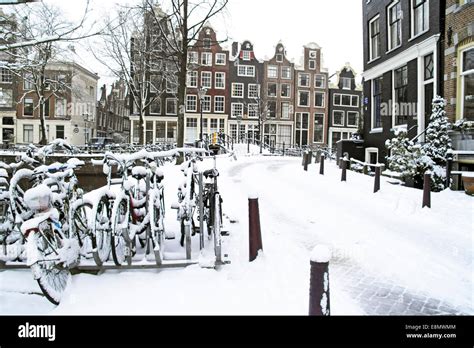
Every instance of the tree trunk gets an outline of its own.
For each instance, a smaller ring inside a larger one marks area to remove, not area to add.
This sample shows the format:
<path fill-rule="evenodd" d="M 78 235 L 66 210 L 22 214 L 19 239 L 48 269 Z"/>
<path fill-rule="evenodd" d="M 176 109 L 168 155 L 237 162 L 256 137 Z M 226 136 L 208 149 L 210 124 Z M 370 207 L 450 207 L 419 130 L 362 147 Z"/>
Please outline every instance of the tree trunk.
<path fill-rule="evenodd" d="M 46 133 L 44 109 L 45 105 L 44 101 L 44 97 L 40 97 L 40 105 L 39 109 L 40 113 L 40 121 L 41 129 L 40 140 L 39 144 L 42 145 L 47 145 L 48 141 L 47 140 Z"/>
<path fill-rule="evenodd" d="M 186 80 L 187 74 L 187 63 L 188 41 L 188 0 L 183 0 L 183 13 L 182 36 L 182 50 L 180 60 L 179 82 L 178 99 L 179 110 L 178 111 L 178 117 L 177 128 L 178 133 L 177 146 L 180 147 L 184 147 L 184 143 L 185 109 Z M 182 164 L 184 161 L 184 157 L 182 154 L 177 160 L 176 164 Z"/>
<path fill-rule="evenodd" d="M 138 129 L 139 137 L 139 144 L 142 145 L 146 145 L 145 142 L 146 142 L 145 131 L 145 121 L 143 113 L 143 111 L 140 112 L 139 121 L 139 125 Z"/>

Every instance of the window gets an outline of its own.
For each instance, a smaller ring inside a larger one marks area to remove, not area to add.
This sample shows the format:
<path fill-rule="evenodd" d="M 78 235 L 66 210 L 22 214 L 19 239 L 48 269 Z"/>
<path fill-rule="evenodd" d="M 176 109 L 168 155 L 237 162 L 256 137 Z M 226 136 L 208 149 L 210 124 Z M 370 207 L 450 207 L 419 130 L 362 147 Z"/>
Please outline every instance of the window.
<path fill-rule="evenodd" d="M 166 78 L 166 92 L 172 94 L 173 94 L 177 93 L 178 89 L 178 85 L 175 77 L 169 76 L 170 77 Z"/>
<path fill-rule="evenodd" d="M 268 117 L 271 118 L 275 118 L 276 116 L 276 108 L 277 106 L 276 101 L 269 101 L 267 105 L 268 105 Z"/>
<path fill-rule="evenodd" d="M 225 111 L 225 97 L 223 96 L 215 96 L 214 105 L 214 109 L 216 113 L 224 113 Z"/>
<path fill-rule="evenodd" d="M 166 114 L 169 115 L 176 115 L 177 113 L 177 99 L 171 98 L 167 98 L 166 101 Z"/>
<path fill-rule="evenodd" d="M 338 106 L 357 107 L 359 106 L 359 96 L 350 95 L 342 94 L 334 94 L 334 99 L 333 101 L 334 105 Z"/>
<path fill-rule="evenodd" d="M 291 79 L 292 77 L 291 71 L 291 67 L 286 66 L 282 66 L 284 67 L 281 67 L 281 75 L 282 79 Z"/>
<path fill-rule="evenodd" d="M 65 126 L 63 125 L 57 125 L 56 128 L 56 139 L 64 139 L 65 137 Z"/>
<path fill-rule="evenodd" d="M 395 112 L 393 113 L 395 117 L 395 125 L 402 125 L 407 124 L 408 115 L 403 115 L 402 112 L 405 108 L 404 106 L 408 101 L 408 78 L 407 65 L 394 71 L 394 92 Z"/>
<path fill-rule="evenodd" d="M 290 115 L 290 104 L 287 102 L 282 102 L 281 105 L 281 118 L 288 119 Z"/>
<path fill-rule="evenodd" d="M 276 66 L 268 66 L 267 69 L 267 77 L 270 78 L 278 78 L 278 67 Z"/>
<path fill-rule="evenodd" d="M 461 114 L 463 118 L 470 120 L 474 120 L 474 48 L 472 47 L 462 52 L 461 58 L 461 63 L 462 67 L 461 72 Z"/>
<path fill-rule="evenodd" d="M 203 72 L 205 71 L 201 72 L 201 86 L 208 89 L 212 88 L 212 72 Z"/>
<path fill-rule="evenodd" d="M 11 89 L 4 89 L 0 88 L 0 107 L 6 108 L 10 108 L 13 107 L 13 90 Z"/>
<path fill-rule="evenodd" d="M 315 87 L 318 88 L 324 88 L 326 87 L 325 76 L 323 75 L 316 75 L 315 78 Z"/>
<path fill-rule="evenodd" d="M 188 63 L 191 64 L 198 64 L 198 52 L 196 52 L 190 51 L 192 52 L 188 52 Z"/>
<path fill-rule="evenodd" d="M 275 83 L 268 83 L 268 89 L 267 96 L 270 97 L 277 97 L 277 84 Z"/>
<path fill-rule="evenodd" d="M 424 57 L 424 79 L 425 81 L 430 80 L 434 78 L 434 65 L 433 54 L 431 54 Z"/>
<path fill-rule="evenodd" d="M 316 143 L 323 143 L 324 133 L 324 114 L 314 114 L 314 127 L 313 142 Z"/>
<path fill-rule="evenodd" d="M 315 92 L 315 107 L 321 107 L 321 108 L 325 106 L 325 93 Z"/>
<path fill-rule="evenodd" d="M 26 73 L 24 77 L 23 86 L 24 90 L 32 90 L 34 87 L 34 79 L 32 74 Z"/>
<path fill-rule="evenodd" d="M 309 69 L 311 70 L 315 70 L 316 68 L 316 60 L 309 60 Z"/>
<path fill-rule="evenodd" d="M 376 59 L 380 57 L 381 46 L 380 33 L 380 18 L 381 17 L 377 16 L 369 22 L 369 34 L 370 38 L 369 45 L 369 60 L 371 61 Z"/>
<path fill-rule="evenodd" d="M 309 113 L 296 113 L 296 144 L 301 147 L 304 146 L 308 145 L 309 119 Z"/>
<path fill-rule="evenodd" d="M 248 104 L 248 117 L 250 118 L 254 118 L 258 117 L 258 104 Z"/>
<path fill-rule="evenodd" d="M 55 102 L 55 116 L 58 117 L 65 117 L 67 114 L 67 104 L 66 99 L 62 98 L 57 98 Z"/>
<path fill-rule="evenodd" d="M 260 94 L 260 85 L 258 84 L 249 84 L 248 87 L 248 98 L 255 99 L 259 98 Z"/>
<path fill-rule="evenodd" d="M 359 96 L 351 96 L 351 106 L 354 107 L 358 107 L 359 105 Z"/>
<path fill-rule="evenodd" d="M 166 141 L 166 122 L 158 121 L 155 124 L 155 132 L 156 142 L 162 142 Z"/>
<path fill-rule="evenodd" d="M 398 0 L 388 8 L 388 45 L 389 43 L 388 51 L 393 50 L 401 45 L 402 36 L 401 17 L 402 17 L 401 4 L 399 0 Z"/>
<path fill-rule="evenodd" d="M 377 128 L 381 128 L 382 126 L 381 112 L 382 104 L 382 84 L 383 80 L 381 76 L 380 78 L 377 78 L 372 81 L 372 93 L 373 97 L 372 104 L 373 108 L 372 113 L 372 129 Z"/>
<path fill-rule="evenodd" d="M 33 116 L 34 104 L 33 99 L 31 98 L 25 98 L 24 101 L 24 108 L 23 115 L 26 116 Z"/>
<path fill-rule="evenodd" d="M 216 53 L 215 64 L 218 65 L 225 65 L 226 63 L 226 54 L 224 53 Z"/>
<path fill-rule="evenodd" d="M 201 65 L 206 66 L 212 66 L 212 53 L 208 52 L 204 52 L 202 53 L 201 54 Z"/>
<path fill-rule="evenodd" d="M 298 106 L 305 107 L 309 107 L 310 105 L 309 98 L 310 96 L 309 91 L 298 91 Z"/>
<path fill-rule="evenodd" d="M 291 96 L 291 85 L 289 84 L 281 84 L 281 97 L 286 98 L 290 98 Z"/>
<path fill-rule="evenodd" d="M 191 112 L 196 112 L 197 108 L 197 96 L 195 95 L 187 95 L 186 98 L 186 111 Z"/>
<path fill-rule="evenodd" d="M 344 126 L 344 111 L 333 111 L 333 125 L 336 126 Z"/>
<path fill-rule="evenodd" d="M 283 61 L 283 54 L 276 54 L 276 60 L 278 63 L 282 63 Z"/>
<path fill-rule="evenodd" d="M 204 38 L 203 41 L 203 48 L 206 49 L 211 49 L 211 39 L 207 38 Z"/>
<path fill-rule="evenodd" d="M 351 78 L 341 77 L 341 81 L 342 89 L 348 89 L 350 90 L 352 86 L 352 80 Z"/>
<path fill-rule="evenodd" d="M 23 141 L 26 143 L 33 143 L 33 125 L 24 125 L 23 128 Z"/>
<path fill-rule="evenodd" d="M 10 70 L 6 68 L 1 68 L 1 82 L 4 83 L 11 83 L 12 81 L 12 74 Z"/>
<path fill-rule="evenodd" d="M 253 66 L 243 65 L 239 65 L 238 68 L 238 76 L 247 77 L 255 77 L 255 67 Z"/>
<path fill-rule="evenodd" d="M 310 87 L 310 75 L 306 73 L 299 73 L 298 76 L 298 86 L 303 87 Z"/>
<path fill-rule="evenodd" d="M 46 99 L 45 100 L 43 105 L 44 115 L 45 117 L 49 117 L 50 115 L 50 98 Z"/>
<path fill-rule="evenodd" d="M 197 118 L 193 118 L 189 117 L 186 120 L 186 127 L 191 128 L 197 128 Z"/>
<path fill-rule="evenodd" d="M 243 98 L 244 96 L 244 84 L 242 83 L 232 83 L 232 97 L 235 98 Z"/>
<path fill-rule="evenodd" d="M 348 111 L 347 114 L 347 126 L 350 127 L 357 127 L 358 125 L 358 120 L 359 114 L 358 112 Z"/>
<path fill-rule="evenodd" d="M 232 103 L 231 106 L 231 113 L 232 117 L 237 118 L 242 118 L 243 116 L 243 104 L 241 103 Z"/>
<path fill-rule="evenodd" d="M 219 125 L 218 121 L 220 120 L 217 119 L 211 119 L 210 122 L 210 131 L 211 133 L 218 132 Z"/>
<path fill-rule="evenodd" d="M 197 88 L 198 86 L 198 72 L 196 71 L 188 71 L 187 78 L 187 87 L 192 88 Z"/>
<path fill-rule="evenodd" d="M 412 8 L 411 22 L 412 30 L 412 37 L 415 37 L 428 30 L 429 26 L 429 0 L 411 0 Z"/>
<path fill-rule="evenodd" d="M 202 101 L 201 102 L 201 111 L 204 112 L 211 112 L 211 96 L 204 96 Z"/>
<path fill-rule="evenodd" d="M 156 98 L 151 102 L 150 107 L 150 114 L 154 114 L 157 115 L 161 114 L 161 100 L 160 98 Z"/>
<path fill-rule="evenodd" d="M 215 88 L 218 89 L 225 89 L 225 87 L 226 73 L 222 72 L 216 72 L 215 75 Z"/>
<path fill-rule="evenodd" d="M 242 59 L 246 61 L 250 61 L 251 59 L 251 51 L 245 50 L 244 50 L 242 54 Z"/>

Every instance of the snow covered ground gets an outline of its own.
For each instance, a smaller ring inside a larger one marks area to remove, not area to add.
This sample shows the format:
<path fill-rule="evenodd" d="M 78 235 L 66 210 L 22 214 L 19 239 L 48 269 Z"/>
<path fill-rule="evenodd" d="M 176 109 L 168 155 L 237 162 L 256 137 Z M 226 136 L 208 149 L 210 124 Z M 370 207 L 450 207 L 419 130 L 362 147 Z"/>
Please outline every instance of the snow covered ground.
<path fill-rule="evenodd" d="M 237 159 L 225 157 L 218 158 L 219 180 L 224 212 L 234 223 L 227 223 L 231 235 L 224 239 L 224 249 L 232 263 L 215 270 L 203 269 L 196 265 L 183 269 L 140 271 L 108 271 L 100 275 L 79 274 L 74 276 L 60 305 L 55 307 L 43 298 L 29 271 L 0 271 L 0 314 L 64 314 L 227 315 L 307 315 L 308 309 L 310 255 L 314 245 L 325 244 L 331 247 L 333 255 L 330 265 L 331 311 L 333 315 L 382 314 L 430 314 L 424 310 L 435 303 L 436 309 L 434 313 L 473 314 L 473 218 L 474 199 L 462 193 L 447 191 L 432 195 L 432 209 L 421 209 L 422 191 L 388 184 L 382 177 L 381 192 L 373 194 L 373 178 L 348 171 L 348 182 L 340 182 L 340 170 L 332 163 L 327 163 L 325 176 L 319 175 L 319 165 L 311 165 L 308 172 L 303 171 L 300 158 L 287 158 L 256 155 L 259 149 L 253 148 L 250 156 L 246 156 L 246 146 L 236 146 Z M 264 251 L 254 263 L 248 263 L 248 196 L 250 192 L 259 194 L 260 213 Z M 167 212 L 166 227 L 179 232 L 176 213 L 169 208 L 176 199 L 177 188 L 183 177 L 179 167 L 169 166 L 164 168 Z M 172 250 L 182 252 L 175 239 L 169 242 Z M 201 167 L 212 167 L 212 160 L 206 160 Z"/>

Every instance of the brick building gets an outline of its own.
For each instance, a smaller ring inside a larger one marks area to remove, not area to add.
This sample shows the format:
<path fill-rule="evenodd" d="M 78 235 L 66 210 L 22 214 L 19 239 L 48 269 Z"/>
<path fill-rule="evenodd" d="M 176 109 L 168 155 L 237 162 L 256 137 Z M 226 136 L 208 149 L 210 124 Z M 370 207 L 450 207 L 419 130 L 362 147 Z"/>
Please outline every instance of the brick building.
<path fill-rule="evenodd" d="M 229 110 L 227 100 L 229 100 L 228 90 L 229 68 L 229 52 L 223 49 L 217 40 L 216 33 L 210 25 L 206 24 L 199 33 L 196 43 L 188 52 L 188 65 L 189 67 L 187 79 L 186 97 L 185 132 L 184 138 L 186 143 L 193 143 L 200 138 L 201 128 L 201 112 L 202 114 L 202 132 L 204 140 L 210 134 L 216 132 L 227 133 L 227 121 L 229 114 Z"/>
<path fill-rule="evenodd" d="M 446 110 L 451 122 L 463 119 L 474 121 L 474 2 L 466 0 L 446 0 L 446 12 L 445 28 L 446 26 L 444 57 L 445 61 L 444 68 L 444 96 L 447 101 L 447 105 Z"/>
<path fill-rule="evenodd" d="M 328 140 L 328 133 L 327 129 L 328 121 L 328 75 L 327 70 L 322 67 L 322 56 L 321 47 L 315 43 L 310 43 L 304 47 L 302 61 L 302 65 L 296 68 L 294 79 L 294 90 L 295 130 L 295 144 L 300 147 L 305 146 L 313 147 L 327 144 Z"/>

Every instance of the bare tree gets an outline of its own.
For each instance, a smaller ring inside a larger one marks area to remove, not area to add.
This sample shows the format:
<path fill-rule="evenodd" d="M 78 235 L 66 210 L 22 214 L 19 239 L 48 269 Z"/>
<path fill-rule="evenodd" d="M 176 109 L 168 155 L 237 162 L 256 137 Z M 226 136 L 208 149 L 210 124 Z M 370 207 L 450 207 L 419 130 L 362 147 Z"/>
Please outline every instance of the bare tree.
<path fill-rule="evenodd" d="M 153 103 L 157 102 L 164 93 L 176 94 L 177 86 L 177 77 L 175 60 L 162 35 L 157 35 L 154 20 L 150 16 L 151 11 L 147 6 L 147 1 L 143 0 L 140 6 L 120 8 L 115 19 L 107 19 L 107 27 L 102 36 L 102 44 L 95 45 L 100 48 L 92 51 L 97 60 L 109 69 L 113 75 L 122 80 L 126 84 L 132 108 L 132 114 L 139 116 L 139 143 L 144 145 L 146 141 L 145 132 L 145 117 Z M 161 11 L 157 16 L 161 27 L 166 35 L 172 35 L 173 28 L 169 27 L 166 16 Z"/>
<path fill-rule="evenodd" d="M 11 43 L 2 46 L 6 49 L 2 52 L 9 57 L 7 62 L 1 62 L 1 66 L 8 69 L 23 80 L 24 92 L 20 97 L 18 102 L 23 102 L 24 97 L 28 95 L 35 95 L 38 101 L 35 107 L 38 111 L 41 127 L 40 144 L 47 144 L 45 121 L 45 107 L 52 96 L 60 97 L 65 95 L 66 91 L 71 89 L 72 73 L 59 74 L 48 71 L 48 65 L 61 59 L 66 48 L 61 44 L 61 40 L 74 39 L 70 35 L 76 33 L 83 24 L 88 12 L 88 5 L 86 8 L 83 19 L 79 25 L 75 25 L 65 20 L 60 8 L 43 3 L 15 7 L 13 18 L 20 20 L 10 33 L 9 42 L 19 42 L 19 44 Z"/>
<path fill-rule="evenodd" d="M 216 16 L 224 10 L 229 0 L 201 0 L 197 1 L 181 0 L 144 0 L 146 8 L 164 40 L 177 70 L 178 93 L 178 147 L 182 147 L 184 143 L 185 100 L 186 92 L 186 84 L 188 68 L 188 50 L 197 44 L 205 44 L 197 42 L 199 32 L 200 32 L 209 20 Z M 171 32 L 167 32 L 167 27 L 162 26 L 164 22 L 168 23 L 169 27 L 174 28 Z M 163 21 L 163 13 L 162 9 L 166 10 L 165 21 Z"/>

